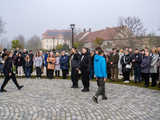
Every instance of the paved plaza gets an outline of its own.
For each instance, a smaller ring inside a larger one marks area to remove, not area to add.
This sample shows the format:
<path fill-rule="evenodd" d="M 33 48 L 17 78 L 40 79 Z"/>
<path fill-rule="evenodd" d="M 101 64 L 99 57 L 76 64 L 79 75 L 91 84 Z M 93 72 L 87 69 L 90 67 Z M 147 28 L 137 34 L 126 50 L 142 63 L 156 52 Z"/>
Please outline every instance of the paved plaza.
<path fill-rule="evenodd" d="M 32 79 L 18 79 L 19 83 L 23 84 L 25 87 L 19 92 L 11 81 L 6 88 L 9 91 L 6 93 L 0 93 L 0 120 L 160 120 L 160 91 L 151 90 L 143 88 L 139 88 L 131 86 L 120 85 L 114 84 L 106 84 L 106 92 L 108 97 L 108 101 L 103 101 L 99 98 L 99 104 L 95 104 L 92 100 L 92 96 L 95 94 L 97 87 L 95 82 L 91 82 L 91 88 L 89 93 L 82 93 L 81 90 L 82 85 L 80 80 L 80 89 L 74 89 L 70 88 L 72 82 L 68 80 L 62 80 Z M 0 86 L 2 83 L 2 78 L 0 81 Z"/>

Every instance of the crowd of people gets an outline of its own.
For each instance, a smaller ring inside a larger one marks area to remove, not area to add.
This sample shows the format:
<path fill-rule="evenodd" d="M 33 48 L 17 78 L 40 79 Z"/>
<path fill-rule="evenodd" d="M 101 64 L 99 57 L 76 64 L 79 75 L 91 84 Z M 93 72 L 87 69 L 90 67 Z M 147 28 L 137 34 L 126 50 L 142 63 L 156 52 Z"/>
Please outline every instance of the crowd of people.
<path fill-rule="evenodd" d="M 39 80 L 45 72 L 47 78 L 51 79 L 59 77 L 62 75 L 63 79 L 67 79 L 71 72 L 72 88 L 78 88 L 78 81 L 81 77 L 83 86 L 82 92 L 89 92 L 90 80 L 95 78 L 97 81 L 98 89 L 93 99 L 97 103 L 98 103 L 97 99 L 100 94 L 104 100 L 107 99 L 105 92 L 105 82 L 107 78 L 113 81 L 117 81 L 120 80 L 120 76 L 123 76 L 123 81 L 128 84 L 131 80 L 131 76 L 134 76 L 134 82 L 139 83 L 144 82 L 144 87 L 149 87 L 151 82 L 151 86 L 153 87 L 157 86 L 158 82 L 160 79 L 160 48 L 152 48 L 151 50 L 147 48 L 139 50 L 140 49 L 134 49 L 129 48 L 121 49 L 114 48 L 110 51 L 107 52 L 102 50 L 102 48 L 98 47 L 95 50 L 91 51 L 87 48 L 83 47 L 80 52 L 76 48 L 72 48 L 69 52 L 64 51 L 58 52 L 49 51 L 45 52 L 39 50 L 34 53 L 30 50 L 28 51 L 25 49 L 22 51 L 17 48 L 15 51 L 11 50 L 4 49 L 0 54 L 0 72 L 4 75 L 5 79 L 1 87 L 1 92 L 6 92 L 5 86 L 11 78 L 16 85 L 18 89 L 23 88 L 23 84 L 21 87 L 16 80 L 16 76 L 22 77 L 24 74 L 27 79 L 31 77 L 35 69 L 36 73 L 36 76 Z"/>

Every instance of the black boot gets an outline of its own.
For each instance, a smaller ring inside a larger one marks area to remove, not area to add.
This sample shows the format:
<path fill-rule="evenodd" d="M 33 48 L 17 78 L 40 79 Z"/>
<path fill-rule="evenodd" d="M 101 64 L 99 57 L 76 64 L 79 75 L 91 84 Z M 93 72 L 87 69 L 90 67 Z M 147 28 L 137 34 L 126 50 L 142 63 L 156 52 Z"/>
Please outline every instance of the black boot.
<path fill-rule="evenodd" d="M 89 88 L 85 88 L 80 91 L 84 92 L 89 92 Z"/>
<path fill-rule="evenodd" d="M 18 87 L 18 90 L 20 90 L 25 86 L 22 85 Z"/>
<path fill-rule="evenodd" d="M 104 97 L 103 95 L 102 100 L 107 100 L 108 99 L 105 95 Z"/>
<path fill-rule="evenodd" d="M 1 89 L 0 92 L 7 92 L 7 90 L 3 89 Z"/>

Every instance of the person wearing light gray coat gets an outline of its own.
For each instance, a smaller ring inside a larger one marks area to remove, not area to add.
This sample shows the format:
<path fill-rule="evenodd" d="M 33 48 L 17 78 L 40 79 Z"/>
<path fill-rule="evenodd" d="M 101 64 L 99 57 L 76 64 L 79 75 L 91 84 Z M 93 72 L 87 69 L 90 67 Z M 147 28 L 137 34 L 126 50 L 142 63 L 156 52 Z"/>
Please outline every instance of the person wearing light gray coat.
<path fill-rule="evenodd" d="M 152 85 L 150 86 L 154 86 L 152 87 L 156 86 L 158 77 L 157 78 L 158 74 L 157 76 L 158 72 L 158 63 L 159 55 L 155 52 L 154 51 L 152 48 L 152 52 L 150 56 L 151 56 L 151 63 L 150 72 L 152 81 Z"/>

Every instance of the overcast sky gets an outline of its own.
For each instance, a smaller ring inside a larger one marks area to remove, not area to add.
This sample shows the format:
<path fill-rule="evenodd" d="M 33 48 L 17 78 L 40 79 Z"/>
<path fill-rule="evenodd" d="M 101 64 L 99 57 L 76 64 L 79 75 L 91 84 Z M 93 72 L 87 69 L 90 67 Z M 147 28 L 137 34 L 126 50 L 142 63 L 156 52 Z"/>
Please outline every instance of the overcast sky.
<path fill-rule="evenodd" d="M 88 28 L 92 28 L 93 30 L 102 29 L 106 27 L 111 27 L 116 26 L 118 22 L 118 18 L 121 16 L 125 17 L 130 16 L 138 16 L 143 22 L 145 27 L 150 31 L 157 32 L 158 28 L 160 28 L 160 0 L 0 0 L 0 15 L 6 23 L 6 29 L 7 33 L 2 37 L 8 37 L 9 40 L 13 39 L 17 35 L 21 34 L 28 38 L 35 34 L 40 36 L 46 29 L 68 29 L 70 23 L 75 23 L 77 27 L 84 28 L 84 27 Z"/>

